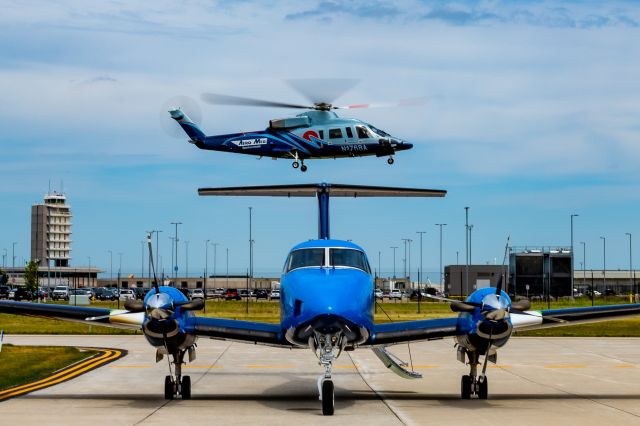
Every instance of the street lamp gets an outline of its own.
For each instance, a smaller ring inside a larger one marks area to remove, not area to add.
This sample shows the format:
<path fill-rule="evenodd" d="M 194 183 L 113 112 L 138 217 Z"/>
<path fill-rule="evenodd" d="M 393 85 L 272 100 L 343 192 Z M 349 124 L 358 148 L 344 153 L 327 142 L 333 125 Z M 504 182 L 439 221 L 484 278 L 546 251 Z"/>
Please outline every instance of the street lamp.
<path fill-rule="evenodd" d="M 188 279 L 189 274 L 188 273 L 189 261 L 188 256 L 189 258 L 189 240 L 185 241 L 186 255 L 185 274 Z"/>
<path fill-rule="evenodd" d="M 574 217 L 578 217 L 580 215 L 576 214 L 571 214 L 570 216 L 571 230 L 571 286 L 572 296 L 574 293 L 574 242 Z"/>
<path fill-rule="evenodd" d="M 404 238 L 400 239 L 403 241 L 404 245 L 404 249 L 403 268 L 403 276 L 406 277 L 407 277 L 407 244 L 409 240 L 410 239 Z"/>
<path fill-rule="evenodd" d="M 468 293 L 469 281 L 469 232 L 469 225 L 468 220 L 469 206 L 464 207 L 465 211 L 465 233 L 466 255 L 465 277 L 464 294 L 465 295 Z"/>
<path fill-rule="evenodd" d="M 606 289 L 606 237 L 602 236 L 599 238 L 603 240 L 603 290 Z"/>
<path fill-rule="evenodd" d="M 425 232 L 427 231 L 416 231 L 416 233 L 420 235 L 420 268 L 418 272 L 418 313 L 420 313 L 420 304 L 422 296 L 421 287 L 421 282 L 423 275 L 423 250 L 422 252 L 423 244 L 423 234 L 427 233 Z"/>
<path fill-rule="evenodd" d="M 213 283 L 215 289 L 216 287 L 216 277 L 217 255 L 217 246 L 220 244 L 218 243 L 212 243 L 211 245 L 213 246 L 214 250 L 214 272 Z"/>
<path fill-rule="evenodd" d="M 582 243 L 583 249 L 583 263 L 582 261 L 583 269 L 583 286 L 587 285 L 586 284 L 586 243 L 584 242 L 580 242 L 581 245 Z"/>
<path fill-rule="evenodd" d="M 210 240 L 208 239 L 206 240 L 205 241 L 205 270 L 204 283 L 205 299 L 206 297 L 207 280 L 208 274 L 208 248 Z"/>
<path fill-rule="evenodd" d="M 16 259 L 15 252 L 15 247 L 18 242 L 13 242 L 12 245 L 12 268 L 15 268 L 15 257 Z"/>
<path fill-rule="evenodd" d="M 633 291 L 634 297 L 635 299 L 635 293 L 636 295 L 635 288 L 635 284 L 633 279 L 632 258 L 632 234 L 630 233 L 626 233 L 624 234 L 629 236 L 629 269 L 631 289 Z"/>
<path fill-rule="evenodd" d="M 442 259 L 442 250 L 443 246 L 442 239 L 442 227 L 448 225 L 443 223 L 436 224 L 436 226 L 439 226 L 439 247 L 440 255 L 439 253 L 440 271 L 440 286 L 443 292 L 444 290 L 443 274 Z"/>
<path fill-rule="evenodd" d="M 249 281 L 253 280 L 252 279 L 253 277 L 253 250 L 252 227 L 252 207 L 250 206 L 248 207 L 249 211 Z M 250 282 L 250 288 L 252 283 Z"/>
<path fill-rule="evenodd" d="M 113 254 L 112 250 L 108 250 L 108 252 L 110 255 L 110 285 L 113 280 Z"/>

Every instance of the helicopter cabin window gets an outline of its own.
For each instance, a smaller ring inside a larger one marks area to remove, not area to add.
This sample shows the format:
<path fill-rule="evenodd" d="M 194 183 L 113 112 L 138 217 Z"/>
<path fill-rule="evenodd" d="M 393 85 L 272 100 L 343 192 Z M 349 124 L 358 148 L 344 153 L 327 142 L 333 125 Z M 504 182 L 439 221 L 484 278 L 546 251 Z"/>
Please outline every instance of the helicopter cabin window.
<path fill-rule="evenodd" d="M 351 127 L 346 127 L 345 130 L 348 138 L 353 138 L 353 133 Z"/>
<path fill-rule="evenodd" d="M 370 272 L 370 268 L 363 252 L 358 250 L 342 248 L 330 248 L 330 264 L 334 267 L 350 267 L 360 269 L 368 273 Z"/>
<path fill-rule="evenodd" d="M 322 140 L 324 140 L 324 130 L 319 130 L 319 138 Z"/>
<path fill-rule="evenodd" d="M 309 249 L 304 249 L 296 250 L 290 253 L 287 264 L 286 273 L 295 269 L 309 267 L 319 267 L 324 266 L 325 252 L 325 248 L 311 248 Z"/>
<path fill-rule="evenodd" d="M 360 139 L 366 139 L 371 137 L 369 133 L 365 127 L 363 126 L 356 126 L 356 128 L 359 140 Z"/>
<path fill-rule="evenodd" d="M 342 132 L 340 128 L 335 128 L 333 129 L 329 129 L 329 138 L 332 139 L 338 139 L 343 137 L 342 134 Z"/>

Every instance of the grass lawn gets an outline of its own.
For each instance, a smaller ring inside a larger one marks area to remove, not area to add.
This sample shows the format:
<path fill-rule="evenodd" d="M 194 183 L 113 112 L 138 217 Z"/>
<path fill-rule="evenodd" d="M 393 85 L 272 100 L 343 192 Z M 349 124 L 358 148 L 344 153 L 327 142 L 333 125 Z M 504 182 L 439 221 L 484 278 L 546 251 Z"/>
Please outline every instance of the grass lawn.
<path fill-rule="evenodd" d="M 0 390 L 27 383 L 43 378 L 56 371 L 93 355 L 94 351 L 81 351 L 72 347 L 20 346 L 15 346 L 8 344 L 4 344 L 0 353 Z"/>
<path fill-rule="evenodd" d="M 53 320 L 30 317 L 0 314 L 0 328 L 10 334 L 135 334 L 132 331 Z M 200 312 L 199 315 L 260 322 L 278 323 L 280 319 L 279 302 L 249 301 L 247 314 L 247 301 L 210 301 L 206 302 L 206 312 Z M 516 333 L 519 336 L 593 336 L 640 337 L 640 318 L 554 328 Z M 420 303 L 420 313 L 418 313 L 418 302 L 385 302 L 377 304 L 375 315 L 376 323 L 447 317 L 455 316 L 447 303 L 437 302 Z M 551 309 L 560 308 L 586 306 L 591 306 L 591 299 L 581 298 L 574 301 L 559 301 L 551 303 Z M 628 300 L 621 298 L 599 298 L 594 301 L 596 305 L 623 303 L 628 303 Z M 92 306 L 117 309 L 117 302 L 93 302 Z M 533 310 L 547 309 L 547 302 L 535 302 L 531 305 Z"/>

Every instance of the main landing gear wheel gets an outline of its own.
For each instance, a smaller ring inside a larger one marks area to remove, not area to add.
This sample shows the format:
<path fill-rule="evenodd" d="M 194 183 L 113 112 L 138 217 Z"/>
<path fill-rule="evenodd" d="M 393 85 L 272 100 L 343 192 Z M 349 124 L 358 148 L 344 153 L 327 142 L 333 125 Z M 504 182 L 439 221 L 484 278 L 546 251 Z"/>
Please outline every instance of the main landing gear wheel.
<path fill-rule="evenodd" d="M 334 404 L 335 400 L 334 395 L 334 385 L 331 379 L 328 379 L 323 380 L 321 389 L 322 395 L 322 411 L 323 415 L 334 415 Z"/>
<path fill-rule="evenodd" d="M 183 376 L 182 380 L 181 391 L 182 399 L 185 400 L 191 399 L 191 383 L 190 376 Z"/>
<path fill-rule="evenodd" d="M 174 398 L 175 393 L 175 389 L 174 384 L 171 377 L 167 375 L 165 378 L 164 393 L 165 399 L 170 400 Z"/>
<path fill-rule="evenodd" d="M 464 399 L 470 399 L 472 392 L 472 377 L 469 375 L 463 375 L 461 379 L 461 398 Z"/>
<path fill-rule="evenodd" d="M 390 165 L 394 164 L 394 160 L 393 157 L 390 157 L 387 159 L 387 163 Z"/>
<path fill-rule="evenodd" d="M 296 169 L 300 167 L 300 164 L 297 160 L 293 162 L 292 165 L 293 168 Z"/>
<path fill-rule="evenodd" d="M 303 164 L 302 165 L 300 169 L 302 172 L 306 172 L 307 170 L 307 166 Z"/>

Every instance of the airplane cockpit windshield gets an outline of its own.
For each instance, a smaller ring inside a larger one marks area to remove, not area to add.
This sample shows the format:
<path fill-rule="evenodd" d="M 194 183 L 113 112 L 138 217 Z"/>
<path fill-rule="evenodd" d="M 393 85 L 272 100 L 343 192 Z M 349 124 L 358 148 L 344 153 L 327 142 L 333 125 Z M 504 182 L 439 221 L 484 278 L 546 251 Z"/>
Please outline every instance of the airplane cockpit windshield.
<path fill-rule="evenodd" d="M 285 273 L 295 269 L 313 267 L 342 268 L 355 268 L 370 274 L 370 267 L 365 255 L 362 251 L 349 248 L 306 248 L 292 251 L 290 254 L 285 266 Z"/>

